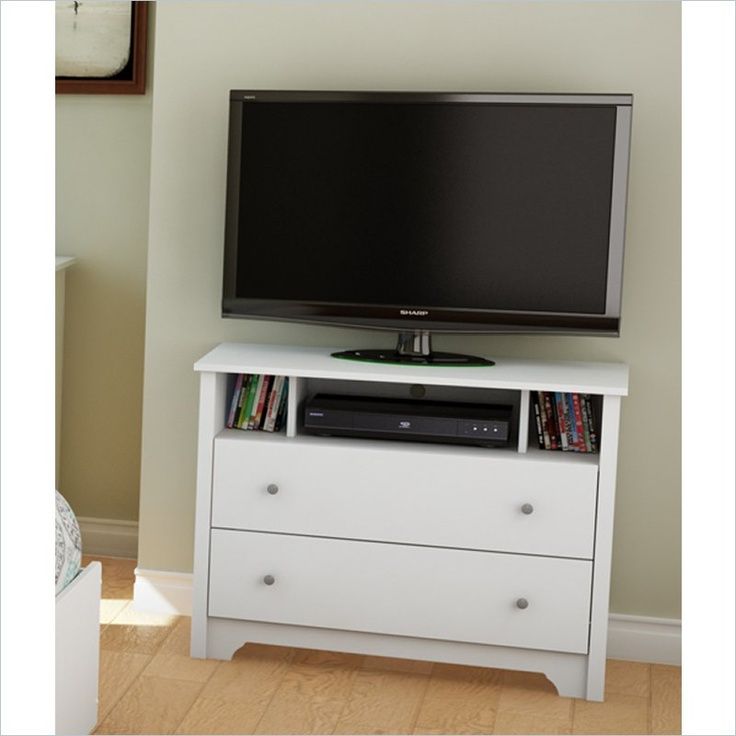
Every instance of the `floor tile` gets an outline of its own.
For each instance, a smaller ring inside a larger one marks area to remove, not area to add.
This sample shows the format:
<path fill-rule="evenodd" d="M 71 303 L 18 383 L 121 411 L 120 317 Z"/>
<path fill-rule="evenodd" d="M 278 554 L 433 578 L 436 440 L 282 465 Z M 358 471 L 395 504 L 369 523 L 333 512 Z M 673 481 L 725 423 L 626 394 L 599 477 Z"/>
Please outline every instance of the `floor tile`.
<path fill-rule="evenodd" d="M 606 680 L 605 685 L 606 693 L 615 693 L 648 697 L 650 692 L 650 665 L 646 663 L 624 661 L 609 659 L 606 665 Z"/>
<path fill-rule="evenodd" d="M 340 734 L 396 734 L 411 733 L 417 718 L 420 705 L 429 681 L 429 675 L 409 671 L 391 670 L 371 662 L 362 666 L 356 674 L 345 706 L 333 733 Z"/>
<path fill-rule="evenodd" d="M 176 734 L 192 734 L 196 735 L 209 734 L 252 734 L 263 713 L 263 709 L 246 697 L 241 701 L 199 696 L 176 730 Z"/>
<path fill-rule="evenodd" d="M 572 713 L 572 699 L 559 696 L 555 687 L 543 674 L 535 673 L 505 671 L 498 707 L 499 712 L 522 714 L 533 713 L 541 719 L 547 719 L 556 723 L 571 723 Z"/>
<path fill-rule="evenodd" d="M 150 655 L 132 653 L 101 650 L 100 655 L 98 721 L 102 721 L 113 707 L 125 693 L 145 667 L 150 659 Z"/>
<path fill-rule="evenodd" d="M 169 635 L 163 642 L 152 658 L 145 671 L 144 675 L 187 680 L 198 682 L 206 682 L 221 662 L 213 659 L 195 659 L 190 656 L 190 645 L 191 617 L 181 617 L 175 625 Z"/>
<path fill-rule="evenodd" d="M 681 668 L 667 665 L 651 665 L 652 682 L 651 705 L 651 734 L 681 734 Z"/>
<path fill-rule="evenodd" d="M 387 671 L 410 672 L 421 674 L 430 674 L 433 667 L 433 662 L 366 655 L 363 662 L 363 667 L 367 668 L 382 669 Z"/>
<path fill-rule="evenodd" d="M 136 611 L 131 601 L 101 632 L 101 648 L 110 650 L 148 654 L 154 654 L 171 632 L 178 619 L 176 616 L 158 615 L 143 613 Z"/>
<path fill-rule="evenodd" d="M 160 734 L 173 733 L 193 704 L 202 686 L 198 683 L 154 677 L 139 677 L 133 685 L 113 708 L 97 729 L 98 734 Z"/>
<path fill-rule="evenodd" d="M 648 698 L 615 693 L 608 693 L 604 702 L 593 702 L 581 700 L 576 700 L 573 723 L 573 733 L 590 735 L 595 734 L 648 734 Z"/>
<path fill-rule="evenodd" d="M 100 625 L 106 625 L 112 622 L 130 602 L 128 599 L 122 599 L 102 598 L 100 602 Z"/>
<path fill-rule="evenodd" d="M 437 731 L 450 734 L 459 733 L 491 733 L 495 722 L 503 677 L 503 671 L 493 669 L 443 664 L 435 664 L 421 707 L 415 726 L 415 733 L 429 733 Z"/>
<path fill-rule="evenodd" d="M 253 644 L 248 644 L 237 657 L 230 661 L 222 661 L 208 681 L 202 693 L 203 697 L 215 697 L 219 699 L 240 702 L 247 702 L 254 706 L 260 703 L 265 708 L 287 671 L 293 655 L 292 649 Z"/>
<path fill-rule="evenodd" d="M 294 652 L 288 648 L 249 644 L 237 652 L 233 660 L 218 662 L 215 670 L 192 707 L 178 727 L 177 734 L 241 734 L 252 733 L 263 716 L 286 672 Z"/>
<path fill-rule="evenodd" d="M 273 734 L 332 733 L 345 706 L 356 672 L 362 661 L 362 656 L 327 652 L 316 652 L 309 650 L 296 650 L 291 664 L 263 717 L 256 728 L 256 733 Z"/>
<path fill-rule="evenodd" d="M 533 712 L 525 713 L 518 713 L 510 711 L 500 711 L 497 716 L 493 732 L 495 734 L 521 734 L 525 735 L 538 734 L 571 734 L 572 718 L 557 720 L 547 717 L 540 717 Z"/>

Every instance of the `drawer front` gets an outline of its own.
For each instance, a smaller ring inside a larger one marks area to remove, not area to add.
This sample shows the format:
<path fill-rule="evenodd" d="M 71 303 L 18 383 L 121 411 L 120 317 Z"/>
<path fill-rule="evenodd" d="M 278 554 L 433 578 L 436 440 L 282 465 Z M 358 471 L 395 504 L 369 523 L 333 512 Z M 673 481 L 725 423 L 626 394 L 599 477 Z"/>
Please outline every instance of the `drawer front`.
<path fill-rule="evenodd" d="M 257 438 L 221 437 L 215 441 L 212 527 L 277 532 L 570 557 L 592 559 L 597 480 L 597 465 L 536 460 L 503 451 L 468 449 L 446 451 L 429 446 L 347 441 L 274 442 Z"/>
<path fill-rule="evenodd" d="M 586 561 L 411 546 L 213 529 L 211 541 L 209 615 L 219 617 L 498 645 L 580 653 L 587 653 L 592 562 Z"/>

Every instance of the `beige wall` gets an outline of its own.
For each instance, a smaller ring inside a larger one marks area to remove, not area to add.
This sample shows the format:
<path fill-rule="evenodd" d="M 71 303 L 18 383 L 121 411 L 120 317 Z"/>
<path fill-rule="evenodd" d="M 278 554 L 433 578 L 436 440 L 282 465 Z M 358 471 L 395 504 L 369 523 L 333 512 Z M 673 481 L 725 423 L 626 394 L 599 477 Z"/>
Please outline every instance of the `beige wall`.
<path fill-rule="evenodd" d="M 62 409 L 60 489 L 79 516 L 128 520 L 137 520 L 140 474 L 141 408 L 142 397 L 151 117 L 151 87 L 145 95 L 57 95 L 56 100 L 56 253 L 77 256 L 78 262 L 67 271 Z"/>
<path fill-rule="evenodd" d="M 496 337 L 438 338 L 435 346 L 499 355 L 625 361 L 631 364 L 631 396 L 624 402 L 612 596 L 613 612 L 669 617 L 679 617 L 680 371 L 680 8 L 677 2 L 587 3 L 395 2 L 305 2 L 161 4 L 158 15 L 151 182 L 139 564 L 146 569 L 191 570 L 196 457 L 197 382 L 191 368 L 193 361 L 221 340 L 362 346 L 390 343 L 388 335 L 306 326 L 223 320 L 218 316 L 221 282 L 228 89 L 236 88 L 463 90 L 566 92 L 630 92 L 635 95 L 629 219 L 624 284 L 623 338 Z"/>

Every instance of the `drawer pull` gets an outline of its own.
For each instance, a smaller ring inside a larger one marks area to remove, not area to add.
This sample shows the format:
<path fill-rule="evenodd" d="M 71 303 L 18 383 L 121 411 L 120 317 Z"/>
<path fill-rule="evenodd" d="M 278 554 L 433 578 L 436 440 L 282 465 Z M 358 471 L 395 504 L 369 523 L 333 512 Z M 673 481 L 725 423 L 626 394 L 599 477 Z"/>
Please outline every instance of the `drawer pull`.
<path fill-rule="evenodd" d="M 274 584 L 275 582 L 275 578 L 274 576 L 269 574 L 270 575 L 265 575 L 263 579 L 264 584 L 270 586 Z"/>
<path fill-rule="evenodd" d="M 272 483 L 267 486 L 267 492 L 271 495 L 275 495 L 279 492 L 279 488 L 278 485 Z"/>
<path fill-rule="evenodd" d="M 528 600 L 524 598 L 521 598 L 517 599 L 516 604 L 517 608 L 522 609 L 522 610 L 528 608 L 529 604 Z"/>
<path fill-rule="evenodd" d="M 528 515 L 532 514 L 534 510 L 534 508 L 532 504 L 528 503 L 524 503 L 521 507 L 521 510 L 523 514 Z"/>

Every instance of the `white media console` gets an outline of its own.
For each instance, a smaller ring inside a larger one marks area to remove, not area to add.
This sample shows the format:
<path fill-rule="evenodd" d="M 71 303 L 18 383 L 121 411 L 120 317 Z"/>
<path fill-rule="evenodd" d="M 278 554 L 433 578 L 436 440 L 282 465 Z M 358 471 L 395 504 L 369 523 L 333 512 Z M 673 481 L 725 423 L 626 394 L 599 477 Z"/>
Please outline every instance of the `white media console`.
<path fill-rule="evenodd" d="M 628 392 L 628 367 L 622 364 L 550 362 L 497 358 L 493 367 L 439 367 L 360 363 L 331 358 L 332 349 L 223 343 L 199 360 L 200 396 L 191 656 L 227 659 L 246 642 L 251 642 L 543 672 L 563 695 L 603 700 L 620 401 Z M 315 392 L 384 397 L 409 397 L 410 387 L 420 385 L 428 399 L 514 404 L 518 438 L 509 449 L 308 436 L 300 432 L 300 412 L 304 399 Z M 596 397 L 600 454 L 550 452 L 538 449 L 529 391 L 585 392 Z M 290 377 L 286 431 L 277 434 L 224 428 L 237 373 L 286 375 Z"/>

